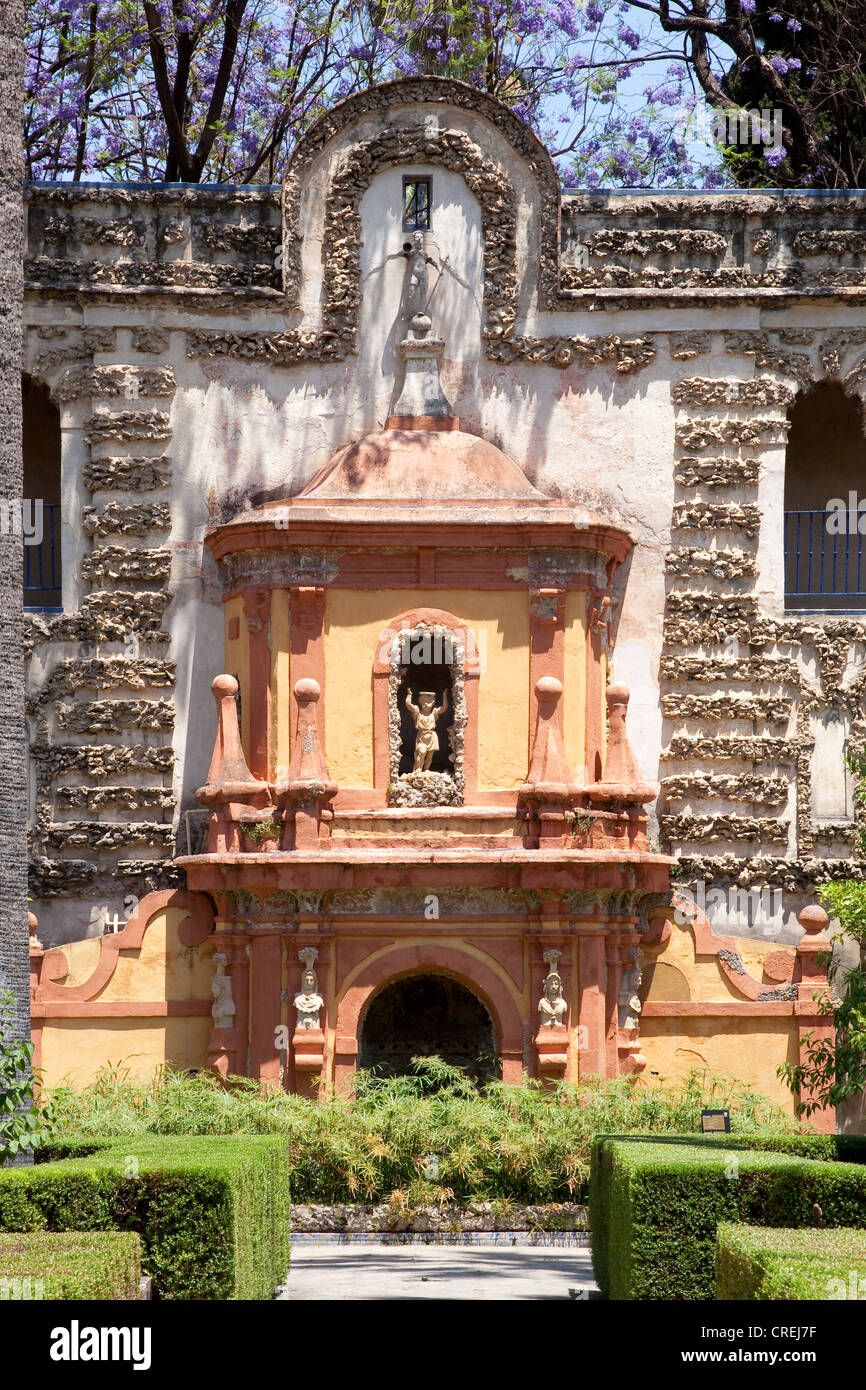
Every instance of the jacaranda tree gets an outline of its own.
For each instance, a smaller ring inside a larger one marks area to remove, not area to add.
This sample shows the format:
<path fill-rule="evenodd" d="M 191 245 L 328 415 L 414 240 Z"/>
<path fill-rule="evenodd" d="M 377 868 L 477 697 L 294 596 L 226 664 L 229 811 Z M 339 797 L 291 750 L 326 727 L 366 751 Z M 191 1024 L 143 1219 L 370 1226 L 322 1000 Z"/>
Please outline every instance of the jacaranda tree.
<path fill-rule="evenodd" d="M 594 186 L 675 186 L 740 182 L 773 185 L 853 186 L 860 180 L 865 112 L 861 60 L 866 34 L 866 8 L 857 0 L 546 0 L 149 0 L 28 0 L 25 150 L 29 177 L 255 182 L 276 180 L 299 136 L 315 117 L 343 96 L 393 77 L 431 73 L 451 76 L 480 87 L 511 106 L 536 128 L 557 159 L 564 183 Z M 689 115 L 707 104 L 719 109 L 761 105 L 779 113 L 784 140 L 703 150 Z"/>

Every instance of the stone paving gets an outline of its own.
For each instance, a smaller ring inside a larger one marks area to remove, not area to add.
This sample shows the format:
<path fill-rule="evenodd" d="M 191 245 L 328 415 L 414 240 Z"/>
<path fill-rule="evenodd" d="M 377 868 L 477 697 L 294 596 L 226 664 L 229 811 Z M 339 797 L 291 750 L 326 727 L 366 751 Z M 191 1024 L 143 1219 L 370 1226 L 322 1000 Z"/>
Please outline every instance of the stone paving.
<path fill-rule="evenodd" d="M 587 1248 L 419 1245 L 325 1244 L 304 1244 L 293 1247 L 291 1274 L 276 1296 L 281 1300 L 438 1300 L 585 1299 L 598 1292 L 593 1277 L 590 1254 Z"/>

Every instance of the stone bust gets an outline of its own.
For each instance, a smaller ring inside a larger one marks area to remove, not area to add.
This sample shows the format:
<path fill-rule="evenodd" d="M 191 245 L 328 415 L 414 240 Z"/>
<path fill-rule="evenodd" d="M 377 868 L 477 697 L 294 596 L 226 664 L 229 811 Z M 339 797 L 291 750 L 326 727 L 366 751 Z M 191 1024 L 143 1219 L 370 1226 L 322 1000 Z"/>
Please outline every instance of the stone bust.
<path fill-rule="evenodd" d="M 320 1012 L 324 1005 L 324 1000 L 318 990 L 317 976 L 313 966 L 318 954 L 314 948 L 304 948 L 298 953 L 305 966 L 302 974 L 300 991 L 294 996 L 293 1003 L 297 1011 L 296 1029 L 300 1031 L 315 1030 L 320 1028 Z"/>
<path fill-rule="evenodd" d="M 568 1006 L 563 994 L 562 979 L 558 972 L 558 963 L 562 954 L 560 950 L 553 948 L 544 951 L 543 959 L 548 968 L 548 973 L 543 984 L 543 993 L 538 1005 L 541 1027 L 564 1027 Z"/>
<path fill-rule="evenodd" d="M 233 1027 L 236 1010 L 232 994 L 231 980 L 225 973 L 227 958 L 223 952 L 215 952 L 213 958 L 216 966 L 216 970 L 211 986 L 213 1000 L 212 1015 L 214 1028 L 229 1028 Z"/>
<path fill-rule="evenodd" d="M 538 1006 L 541 1026 L 556 1027 L 564 1027 L 564 1016 L 567 1011 L 567 1003 L 563 996 L 562 987 L 562 980 L 558 973 L 551 971 L 544 980 L 543 993 Z"/>

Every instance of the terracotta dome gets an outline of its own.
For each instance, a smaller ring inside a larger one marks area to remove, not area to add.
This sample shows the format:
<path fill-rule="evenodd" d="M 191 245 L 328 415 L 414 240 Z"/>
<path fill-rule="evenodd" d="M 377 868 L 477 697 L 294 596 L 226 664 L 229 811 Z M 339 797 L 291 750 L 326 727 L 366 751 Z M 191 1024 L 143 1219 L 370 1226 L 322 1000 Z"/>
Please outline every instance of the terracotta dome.
<path fill-rule="evenodd" d="M 457 429 L 412 429 L 391 428 L 367 435 L 337 451 L 300 494 L 301 498 L 360 500 L 371 499 L 442 501 L 446 500 L 523 499 L 536 502 L 548 499 L 529 483 L 519 466 L 491 442 Z"/>

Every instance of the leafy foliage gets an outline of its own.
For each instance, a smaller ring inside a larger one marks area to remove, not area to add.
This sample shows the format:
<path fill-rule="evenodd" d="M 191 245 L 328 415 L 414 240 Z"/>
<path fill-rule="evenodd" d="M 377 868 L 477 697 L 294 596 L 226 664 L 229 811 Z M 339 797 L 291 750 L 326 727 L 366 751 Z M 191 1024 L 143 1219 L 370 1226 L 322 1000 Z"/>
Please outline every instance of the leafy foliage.
<path fill-rule="evenodd" d="M 840 944 L 848 937 L 860 945 L 860 961 L 853 968 L 844 969 L 836 957 L 828 961 L 829 989 L 816 1001 L 819 1014 L 833 1021 L 836 1042 L 808 1033 L 800 1043 L 805 1052 L 797 1064 L 786 1064 L 779 1070 L 795 1097 L 795 1108 L 798 1115 L 808 1116 L 819 1108 L 839 1105 L 862 1094 L 866 1088 L 866 883 L 852 880 L 836 880 L 821 886 L 819 895 L 831 914 L 840 922 L 840 931 L 830 935 L 833 944 Z M 866 757 L 852 754 L 848 762 L 858 779 L 854 797 L 861 805 L 866 804 Z M 863 832 L 858 831 L 859 851 L 864 852 Z"/>
<path fill-rule="evenodd" d="M 565 182 L 600 187 L 708 184 L 860 186 L 866 154 L 866 83 L 860 58 L 866 43 L 866 10 L 856 0 L 602 0 L 235 0 L 28 0 L 25 144 L 28 174 L 35 178 L 98 176 L 114 178 L 273 183 L 309 122 L 344 96 L 391 78 L 431 73 L 462 80 L 502 100 L 536 128 L 558 160 Z M 781 112 L 784 142 L 737 143 L 701 148 L 689 119 L 706 101 L 715 111 L 757 107 Z"/>
<path fill-rule="evenodd" d="M 54 1109 L 50 1102 L 36 1098 L 37 1075 L 32 1071 L 33 1043 L 16 1041 L 12 1008 L 13 996 L 7 991 L 0 991 L 0 1166 L 20 1153 L 38 1148 L 49 1140 L 55 1129 Z"/>
<path fill-rule="evenodd" d="M 634 1085 L 625 1078 L 577 1087 L 563 1084 L 551 1090 L 532 1080 L 515 1086 L 494 1081 L 480 1091 L 466 1075 L 434 1058 L 415 1059 L 416 1075 L 385 1079 L 357 1072 L 353 1097 L 316 1102 L 276 1090 L 261 1092 L 257 1081 L 234 1077 L 227 1087 L 206 1073 L 191 1077 L 168 1071 L 146 1086 L 135 1086 L 116 1073 L 106 1072 L 86 1091 L 55 1093 L 65 1131 L 91 1135 L 280 1133 L 288 1136 L 292 1200 L 328 1203 L 390 1201 L 398 1206 L 479 1198 L 537 1203 L 579 1199 L 586 1194 L 592 1136 L 599 1131 L 698 1132 L 701 1108 L 728 1107 L 744 1129 L 784 1131 L 794 1126 L 781 1110 L 740 1083 L 695 1073 L 680 1087 Z"/>

